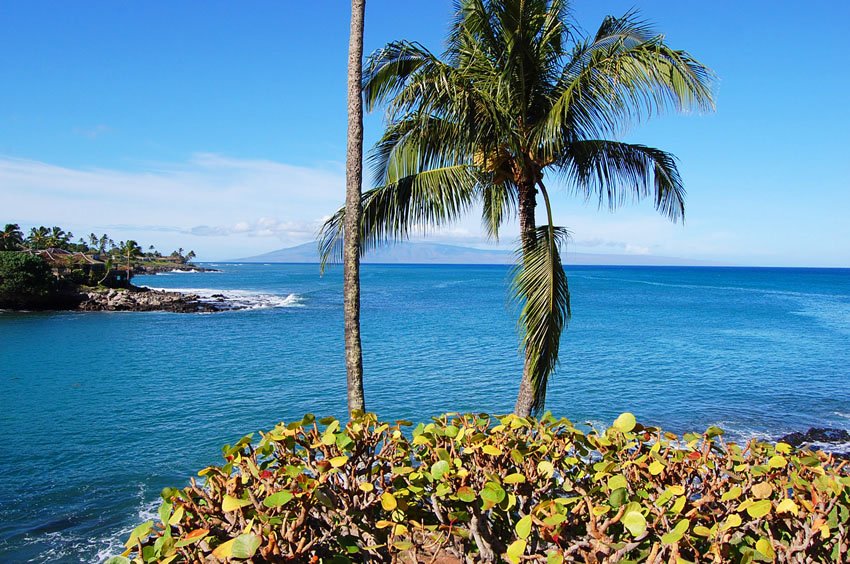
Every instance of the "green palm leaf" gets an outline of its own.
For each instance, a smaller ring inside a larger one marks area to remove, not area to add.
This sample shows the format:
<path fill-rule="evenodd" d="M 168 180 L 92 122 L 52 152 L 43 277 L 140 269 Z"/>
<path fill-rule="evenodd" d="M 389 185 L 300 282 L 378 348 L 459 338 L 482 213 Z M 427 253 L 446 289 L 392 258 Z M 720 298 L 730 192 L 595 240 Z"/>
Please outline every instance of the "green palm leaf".
<path fill-rule="evenodd" d="M 561 335 L 571 314 L 570 297 L 567 279 L 561 262 L 560 253 L 570 233 L 562 227 L 543 226 L 538 228 L 532 249 L 518 250 L 518 265 L 514 271 L 513 293 L 521 307 L 518 325 L 526 358 L 526 370 L 530 375 L 535 398 L 531 410 L 537 412 L 544 407 L 549 376 L 557 366 Z"/>
<path fill-rule="evenodd" d="M 613 211 L 629 199 L 638 200 L 652 195 L 656 209 L 674 222 L 684 218 L 684 207 L 685 189 L 673 155 L 657 149 L 640 145 L 601 140 L 571 142 L 558 164 L 562 172 L 576 191 L 587 199 L 597 196 L 600 207 L 606 206 Z"/>
<path fill-rule="evenodd" d="M 434 169 L 407 176 L 394 183 L 364 192 L 362 196 L 363 215 L 362 219 L 361 254 L 382 244 L 407 239 L 414 230 L 424 234 L 431 229 L 448 224 L 462 215 L 474 201 L 478 191 L 478 179 L 475 169 L 468 165 L 457 165 Z M 345 209 L 341 207 L 322 227 L 319 237 L 319 250 L 322 269 L 330 262 L 341 262 L 343 229 Z"/>

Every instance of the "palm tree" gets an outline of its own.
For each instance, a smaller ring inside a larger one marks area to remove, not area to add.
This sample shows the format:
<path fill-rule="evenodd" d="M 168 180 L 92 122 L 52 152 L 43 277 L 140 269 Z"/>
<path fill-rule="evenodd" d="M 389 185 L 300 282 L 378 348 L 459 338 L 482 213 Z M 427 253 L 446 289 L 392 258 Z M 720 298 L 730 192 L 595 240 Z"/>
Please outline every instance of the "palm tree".
<path fill-rule="evenodd" d="M 12 251 L 19 250 L 23 244 L 23 235 L 18 224 L 6 224 L 4 228 L 0 233 L 0 251 Z"/>
<path fill-rule="evenodd" d="M 348 88 L 347 92 L 348 114 L 346 168 L 346 193 L 345 208 L 349 213 L 345 214 L 343 251 L 344 269 L 343 291 L 344 295 L 344 328 L 347 381 L 347 399 L 349 415 L 365 411 L 365 402 L 363 382 L 362 349 L 360 326 L 360 250 L 363 141 L 363 101 L 362 97 L 363 47 L 365 0 L 351 0 L 350 36 L 348 59 Z"/>
<path fill-rule="evenodd" d="M 661 150 L 615 140 L 629 125 L 664 111 L 712 110 L 712 72 L 684 51 L 674 50 L 632 11 L 621 17 L 606 17 L 593 37 L 582 38 L 568 23 L 566 0 L 462 0 L 451 28 L 446 52 L 440 58 L 419 44 L 406 41 L 392 42 L 369 57 L 363 83 L 367 110 L 388 102 L 387 130 L 372 154 L 376 187 L 362 194 L 363 218 L 361 252 L 384 242 L 406 238 L 412 230 L 438 227 L 457 219 L 476 202 L 483 203 L 483 224 L 489 236 L 496 239 L 504 222 L 517 215 L 521 237 L 513 291 L 521 306 L 519 324 L 525 360 L 515 412 L 523 417 L 544 408 L 548 379 L 557 364 L 561 334 L 570 315 L 569 291 L 559 252 L 569 233 L 554 223 L 546 183 L 553 175 L 567 182 L 571 191 L 613 209 L 628 200 L 651 197 L 658 211 L 674 221 L 684 217 L 684 189 L 673 155 Z M 340 256 L 339 241 L 345 228 L 346 210 L 342 208 L 323 226 L 320 243 L 323 260 Z M 538 228 L 535 213 L 539 194 L 545 207 L 545 221 Z"/>
<path fill-rule="evenodd" d="M 48 247 L 55 248 L 65 248 L 73 236 L 73 233 L 67 233 L 61 228 L 57 226 L 53 226 L 49 231 L 47 242 Z"/>
<path fill-rule="evenodd" d="M 127 262 L 127 284 L 129 288 L 132 272 L 132 258 L 140 256 L 142 254 L 142 250 L 139 244 L 133 240 L 128 240 L 125 242 L 122 241 L 119 249 L 121 256 L 126 256 Z"/>
<path fill-rule="evenodd" d="M 32 227 L 25 243 L 32 249 L 41 250 L 49 248 L 50 236 L 50 231 L 44 225 L 37 228 Z"/>

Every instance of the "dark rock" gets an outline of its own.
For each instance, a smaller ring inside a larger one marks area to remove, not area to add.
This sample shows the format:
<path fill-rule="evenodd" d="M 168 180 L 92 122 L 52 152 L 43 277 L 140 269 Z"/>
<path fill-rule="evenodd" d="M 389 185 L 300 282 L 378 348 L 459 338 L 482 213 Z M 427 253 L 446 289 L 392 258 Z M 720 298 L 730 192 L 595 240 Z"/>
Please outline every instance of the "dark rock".
<path fill-rule="evenodd" d="M 807 444 L 816 443 L 833 444 L 850 443 L 850 433 L 842 429 L 820 428 L 810 428 L 806 433 L 797 432 L 791 433 L 780 438 L 779 440 L 795 447 Z"/>
<path fill-rule="evenodd" d="M 178 313 L 202 313 L 224 311 L 230 311 L 244 308 L 236 304 L 227 302 L 224 296 L 214 302 L 202 299 L 199 295 L 132 287 L 123 291 L 114 289 L 104 292 L 94 291 L 83 293 L 77 306 L 71 309 L 86 311 L 162 311 Z"/>

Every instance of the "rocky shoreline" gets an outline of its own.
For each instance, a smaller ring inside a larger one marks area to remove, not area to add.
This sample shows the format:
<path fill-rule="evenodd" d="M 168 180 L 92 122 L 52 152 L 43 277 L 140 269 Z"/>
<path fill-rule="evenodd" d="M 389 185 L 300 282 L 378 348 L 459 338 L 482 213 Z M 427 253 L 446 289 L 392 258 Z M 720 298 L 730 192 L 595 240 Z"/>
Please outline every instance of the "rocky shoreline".
<path fill-rule="evenodd" d="M 816 428 L 812 427 L 806 432 L 794 432 L 781 437 L 778 442 L 783 442 L 797 448 L 805 448 L 815 450 L 822 450 L 827 451 L 839 458 L 850 460 L 850 434 L 847 430 L 830 428 Z"/>
<path fill-rule="evenodd" d="M 244 309 L 243 305 L 229 301 L 221 294 L 215 294 L 210 297 L 202 297 L 198 295 L 136 287 L 128 289 L 111 289 L 107 291 L 80 292 L 78 305 L 70 309 L 89 312 L 96 311 L 128 311 L 141 312 L 158 311 L 178 313 L 208 313 Z"/>
<path fill-rule="evenodd" d="M 142 287 L 132 286 L 128 289 L 113 289 L 81 287 L 61 290 L 48 296 L 44 296 L 8 303 L 0 303 L 0 310 L 24 312 L 30 311 L 80 311 L 87 312 L 110 311 L 144 312 L 207 313 L 248 309 L 252 305 L 242 300 L 231 298 L 222 294 L 213 294 L 208 296 L 174 291 L 158 290 Z"/>

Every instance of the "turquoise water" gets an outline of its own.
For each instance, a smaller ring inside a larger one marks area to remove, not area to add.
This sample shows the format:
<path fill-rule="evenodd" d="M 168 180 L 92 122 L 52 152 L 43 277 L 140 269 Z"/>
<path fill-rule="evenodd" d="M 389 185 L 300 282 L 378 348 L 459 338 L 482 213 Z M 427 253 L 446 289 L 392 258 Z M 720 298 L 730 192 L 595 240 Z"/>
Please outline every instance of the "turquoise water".
<path fill-rule="evenodd" d="M 221 291 L 254 305 L 255 309 L 213 314 L 119 313 L 0 313 L 0 445 L 0 561 L 93 562 L 119 550 L 121 535 L 154 512 L 161 487 L 182 484 L 200 468 L 218 461 L 220 444 L 306 413 L 344 415 L 341 268 L 320 279 L 315 265 L 219 265 L 223 272 L 138 277 L 136 283 L 157 287 L 200 289 L 209 294 Z M 610 267 L 569 268 L 574 314 L 562 344 L 562 364 L 552 382 L 547 407 L 557 414 L 602 426 L 626 409 L 647 421 L 680 432 L 718 424 L 737 437 L 770 437 L 815 425 L 850 428 L 850 270 Z M 512 408 L 521 366 L 516 343 L 515 312 L 506 295 L 509 268 L 498 266 L 365 266 L 363 270 L 363 333 L 368 407 L 384 417 L 421 420 L 444 411 L 507 412 Z"/>

